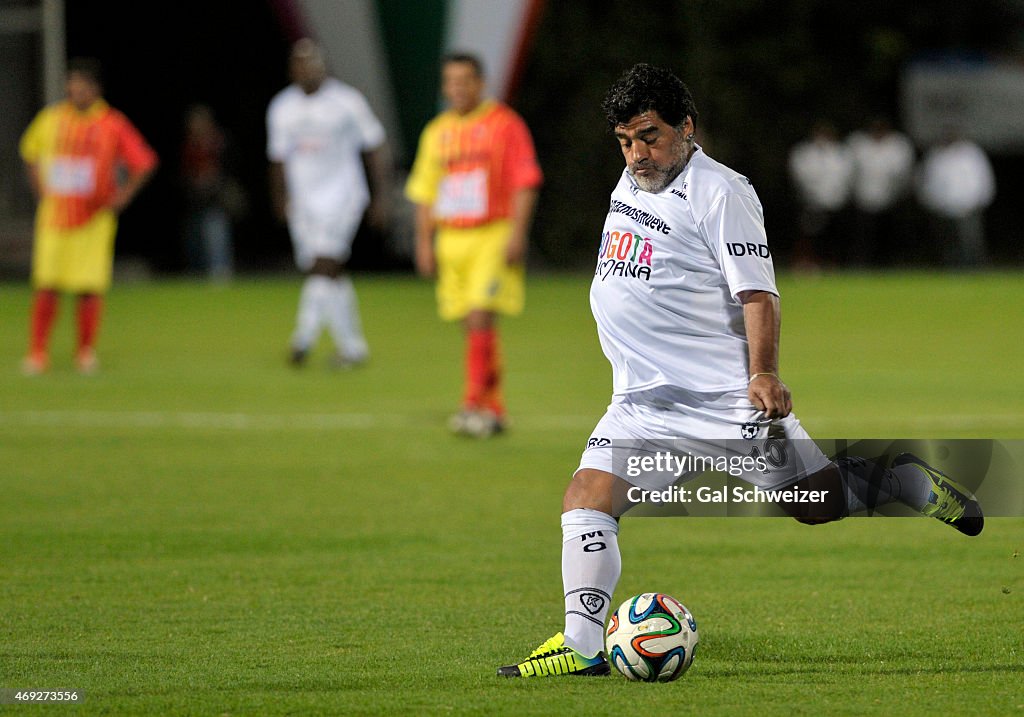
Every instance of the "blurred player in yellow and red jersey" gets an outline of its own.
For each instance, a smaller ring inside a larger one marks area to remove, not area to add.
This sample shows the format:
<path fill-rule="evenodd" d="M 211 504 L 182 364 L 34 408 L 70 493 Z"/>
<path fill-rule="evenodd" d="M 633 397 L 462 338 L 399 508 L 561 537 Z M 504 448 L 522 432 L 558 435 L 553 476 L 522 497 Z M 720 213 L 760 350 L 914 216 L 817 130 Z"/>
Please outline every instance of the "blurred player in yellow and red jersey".
<path fill-rule="evenodd" d="M 75 361 L 79 372 L 90 373 L 97 369 L 95 343 L 102 310 L 102 298 L 110 287 L 117 217 L 149 179 L 157 164 L 157 156 L 124 114 L 112 108 L 103 100 L 99 65 L 95 60 L 83 58 L 69 61 L 65 101 L 48 106 L 36 116 L 20 140 L 20 151 L 39 202 L 36 219 L 31 281 L 35 291 L 31 317 L 29 352 L 23 363 L 23 372 L 32 375 L 42 373 L 48 366 L 48 343 L 61 291 L 78 294 L 78 337 Z"/>
<path fill-rule="evenodd" d="M 501 389 L 501 366 L 495 315 L 521 313 L 524 301 L 524 264 L 527 248 L 527 236 L 542 176 L 528 128 L 518 114 L 502 103 L 484 98 L 485 81 L 480 61 L 473 55 L 451 54 L 442 61 L 442 92 L 450 108 L 430 122 L 422 133 L 414 165 L 406 187 L 406 196 L 416 204 L 416 268 L 422 276 L 437 276 L 437 301 L 442 320 L 463 320 L 466 332 L 465 389 L 461 411 L 453 417 L 451 428 L 458 433 L 482 437 L 504 430 L 505 407 Z"/>

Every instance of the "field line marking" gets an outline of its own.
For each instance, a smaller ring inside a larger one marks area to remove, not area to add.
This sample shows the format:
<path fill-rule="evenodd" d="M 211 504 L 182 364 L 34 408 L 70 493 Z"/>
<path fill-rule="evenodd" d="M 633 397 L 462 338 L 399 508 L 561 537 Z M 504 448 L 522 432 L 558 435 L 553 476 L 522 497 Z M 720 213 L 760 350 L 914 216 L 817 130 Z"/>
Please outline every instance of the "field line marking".
<path fill-rule="evenodd" d="M 385 430 L 416 428 L 435 423 L 439 419 L 421 414 L 348 412 L 285 414 L 250 412 L 71 410 L 25 410 L 21 411 L 0 411 L 0 427 L 38 426 L 59 427 L 150 429 L 173 428 L 207 430 L 213 429 L 243 431 Z M 1011 414 L 948 414 L 913 417 L 880 417 L 871 419 L 871 434 L 890 433 L 896 430 L 919 432 L 961 430 L 995 430 L 1024 429 L 1024 416 Z M 576 432 L 588 432 L 601 416 L 595 415 L 528 415 L 512 416 L 512 430 L 525 432 L 566 430 Z M 805 422 L 815 436 L 829 435 L 846 422 L 821 418 Z"/>
<path fill-rule="evenodd" d="M 96 428 L 161 429 L 166 428 L 258 431 L 372 430 L 414 428 L 423 426 L 433 419 L 419 415 L 392 413 L 367 413 L 353 412 L 284 414 L 243 412 L 159 411 L 53 410 L 29 410 L 25 411 L 0 411 L 0 427 L 36 426 L 70 428 Z M 598 416 L 549 416 L 518 417 L 513 423 L 515 430 L 544 431 L 563 429 L 586 431 L 596 423 Z"/>

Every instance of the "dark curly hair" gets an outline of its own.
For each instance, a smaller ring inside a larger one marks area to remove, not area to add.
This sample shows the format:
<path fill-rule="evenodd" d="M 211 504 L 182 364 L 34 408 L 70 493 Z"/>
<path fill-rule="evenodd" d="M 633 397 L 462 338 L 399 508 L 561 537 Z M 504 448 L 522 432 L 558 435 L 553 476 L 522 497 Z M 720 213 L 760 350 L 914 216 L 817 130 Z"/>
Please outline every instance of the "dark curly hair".
<path fill-rule="evenodd" d="M 444 67 L 451 63 L 466 64 L 470 65 L 473 69 L 477 77 L 481 79 L 485 78 L 483 63 L 477 55 L 465 52 L 458 51 L 449 53 L 443 56 L 441 60 L 441 66 Z"/>
<path fill-rule="evenodd" d="M 73 73 L 82 75 L 97 85 L 103 85 L 102 71 L 102 67 L 100 63 L 96 58 L 90 57 L 75 57 L 68 60 L 66 67 L 66 72 L 69 77 Z"/>
<path fill-rule="evenodd" d="M 626 72 L 613 84 L 604 97 L 601 106 L 611 129 L 620 124 L 624 124 L 634 117 L 647 111 L 655 110 L 665 122 L 674 127 L 680 126 L 688 115 L 696 128 L 698 114 L 691 93 L 684 83 L 669 70 L 640 62 Z"/>

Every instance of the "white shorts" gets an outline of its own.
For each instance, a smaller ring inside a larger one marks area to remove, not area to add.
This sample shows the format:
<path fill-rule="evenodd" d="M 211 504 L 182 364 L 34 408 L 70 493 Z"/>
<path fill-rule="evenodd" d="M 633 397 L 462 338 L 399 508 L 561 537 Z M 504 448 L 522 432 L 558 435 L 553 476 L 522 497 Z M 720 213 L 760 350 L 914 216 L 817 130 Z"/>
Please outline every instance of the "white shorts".
<path fill-rule="evenodd" d="M 768 420 L 750 403 L 745 389 L 721 393 L 702 393 L 666 386 L 615 397 L 591 435 L 578 469 L 596 469 L 613 474 L 631 484 L 647 490 L 658 490 L 703 475 L 713 463 L 721 469 L 723 459 L 729 466 L 728 473 L 762 489 L 769 490 L 790 484 L 829 465 L 830 461 L 812 440 L 793 414 L 782 419 Z M 672 463 L 657 460 L 657 455 L 672 453 Z"/>
<path fill-rule="evenodd" d="M 321 257 L 331 258 L 341 263 L 346 262 L 351 254 L 351 246 L 362 220 L 362 212 L 356 216 L 318 217 L 309 212 L 291 211 L 288 217 L 288 224 L 293 246 L 295 262 L 299 270 L 306 271 L 312 268 L 316 258 Z"/>

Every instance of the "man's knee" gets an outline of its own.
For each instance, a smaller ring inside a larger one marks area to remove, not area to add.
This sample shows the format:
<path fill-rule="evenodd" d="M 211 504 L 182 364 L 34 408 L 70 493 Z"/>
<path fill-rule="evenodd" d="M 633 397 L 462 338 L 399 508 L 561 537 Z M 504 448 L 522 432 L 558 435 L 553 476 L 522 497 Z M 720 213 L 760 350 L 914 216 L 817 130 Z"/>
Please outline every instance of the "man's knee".
<path fill-rule="evenodd" d="M 592 503 L 601 498 L 594 493 L 598 493 L 594 478 L 589 474 L 593 472 L 585 469 L 575 473 L 566 488 L 563 498 L 563 512 L 581 508 L 593 508 Z"/>
<path fill-rule="evenodd" d="M 333 258 L 327 257 L 316 257 L 313 264 L 308 274 L 314 275 L 325 276 L 334 280 L 343 273 L 345 264 Z"/>
<path fill-rule="evenodd" d="M 628 485 L 613 474 L 594 469 L 581 469 L 575 473 L 566 489 L 563 499 L 563 512 L 578 509 L 588 509 L 597 510 L 616 517 L 624 511 L 625 495 Z"/>
<path fill-rule="evenodd" d="M 496 324 L 494 312 L 488 310 L 478 309 L 474 309 L 469 312 L 465 319 L 465 325 L 468 330 L 483 330 L 492 328 Z"/>
<path fill-rule="evenodd" d="M 833 464 L 818 472 L 800 480 L 793 486 L 806 495 L 816 497 L 813 502 L 802 502 L 783 505 L 783 509 L 798 522 L 807 525 L 819 525 L 840 520 L 847 515 L 845 491 L 839 472 Z"/>
<path fill-rule="evenodd" d="M 842 519 L 847 516 L 846 492 L 841 474 L 835 465 L 829 465 L 817 472 L 805 476 L 791 486 L 806 500 L 778 504 L 785 514 L 806 525 L 817 525 Z"/>

